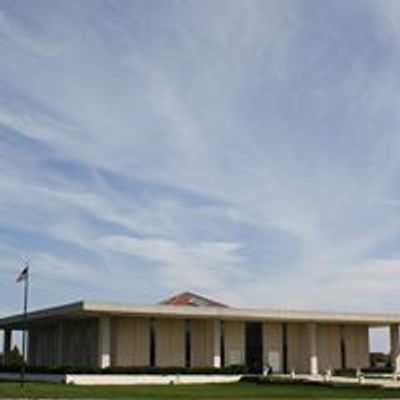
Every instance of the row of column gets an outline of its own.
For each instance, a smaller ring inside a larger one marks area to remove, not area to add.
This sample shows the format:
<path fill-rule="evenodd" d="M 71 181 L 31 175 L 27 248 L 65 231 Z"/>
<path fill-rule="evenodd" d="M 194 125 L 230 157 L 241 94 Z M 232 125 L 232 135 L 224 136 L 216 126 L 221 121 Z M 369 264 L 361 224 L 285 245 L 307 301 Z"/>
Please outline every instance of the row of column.
<path fill-rule="evenodd" d="M 99 339 L 98 364 L 100 368 L 105 368 L 111 365 L 111 325 L 109 317 L 102 317 L 99 321 Z M 319 373 L 318 346 L 317 324 L 313 323 L 307 324 L 307 337 L 309 352 L 309 367 L 308 369 L 310 374 L 315 375 Z M 221 324 L 219 320 L 215 320 L 213 323 L 212 357 L 212 367 L 221 368 Z M 400 362 L 400 357 L 397 358 Z M 399 350 L 397 349 L 397 355 Z"/>
<path fill-rule="evenodd" d="M 103 368 L 111 365 L 111 323 L 109 317 L 102 317 L 99 321 L 99 340 L 98 365 Z M 318 346 L 317 324 L 311 323 L 308 326 L 309 363 L 309 372 L 314 375 L 319 373 Z M 391 363 L 396 373 L 400 373 L 400 352 L 399 329 L 399 325 L 390 325 L 390 347 Z M 221 345 L 220 341 L 221 335 L 221 325 L 219 320 L 213 321 L 213 355 L 212 360 L 213 366 L 217 368 L 221 367 Z M 4 329 L 3 351 L 5 364 L 11 351 L 12 337 L 12 329 Z M 60 341 L 62 336 L 60 335 Z"/>
<path fill-rule="evenodd" d="M 98 342 L 99 346 L 98 353 L 98 366 L 101 368 L 105 368 L 111 366 L 111 319 L 108 317 L 101 317 L 99 320 L 99 333 Z M 221 326 L 220 321 L 216 320 L 213 323 L 213 355 L 212 359 L 213 367 L 217 368 L 221 368 Z"/>
<path fill-rule="evenodd" d="M 399 329 L 399 325 L 390 325 L 390 353 L 391 365 L 393 368 L 395 374 L 400 373 L 400 352 Z M 319 373 L 318 362 L 317 334 L 317 324 L 309 324 L 308 328 L 309 338 L 309 347 L 310 351 L 309 368 L 311 375 L 316 375 Z"/>
<path fill-rule="evenodd" d="M 101 317 L 99 323 L 99 353 L 98 364 L 101 368 L 105 368 L 111 365 L 111 325 L 109 317 Z M 318 341 L 318 326 L 314 323 L 307 324 L 307 338 L 309 353 L 309 367 L 308 369 L 310 374 L 315 375 L 319 374 Z M 216 320 L 213 323 L 213 338 L 212 361 L 212 365 L 217 368 L 221 368 L 221 326 L 220 321 Z M 400 351 L 398 325 L 394 326 L 391 326 L 391 344 L 392 364 L 396 372 L 400 372 Z"/>

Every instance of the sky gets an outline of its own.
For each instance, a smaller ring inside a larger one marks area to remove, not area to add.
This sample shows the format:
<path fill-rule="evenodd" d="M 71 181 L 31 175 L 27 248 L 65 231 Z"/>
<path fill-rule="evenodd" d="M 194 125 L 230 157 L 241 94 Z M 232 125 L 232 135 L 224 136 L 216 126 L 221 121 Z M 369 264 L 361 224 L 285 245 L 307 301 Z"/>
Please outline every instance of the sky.
<path fill-rule="evenodd" d="M 14 283 L 24 259 L 31 259 L 31 308 L 85 299 L 153 303 L 187 289 L 236 306 L 273 308 L 360 311 L 400 311 L 400 112 L 400 3 L 396 0 L 277 0 L 96 1 L 40 0 L 33 2 L 0 0 L 0 315 L 21 309 L 22 288 Z"/>

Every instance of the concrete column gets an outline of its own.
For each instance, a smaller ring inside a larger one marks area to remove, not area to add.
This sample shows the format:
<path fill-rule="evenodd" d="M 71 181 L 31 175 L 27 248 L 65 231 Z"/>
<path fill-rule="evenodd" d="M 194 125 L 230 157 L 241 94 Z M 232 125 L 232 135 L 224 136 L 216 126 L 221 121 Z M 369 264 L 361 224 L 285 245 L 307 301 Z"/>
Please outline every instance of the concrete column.
<path fill-rule="evenodd" d="M 111 322 L 109 317 L 99 317 L 99 323 L 98 328 L 99 332 L 98 347 L 99 345 L 98 354 L 98 366 L 101 368 L 105 368 L 111 366 Z"/>
<path fill-rule="evenodd" d="M 399 333 L 399 326 L 396 324 L 390 326 L 390 346 L 391 364 L 393 368 L 395 373 L 400 373 L 400 354 Z"/>
<path fill-rule="evenodd" d="M 283 373 L 283 324 L 276 322 L 265 322 L 263 325 L 263 362 L 264 366 L 268 365 L 272 367 L 274 372 L 279 373 Z"/>
<path fill-rule="evenodd" d="M 8 363 L 11 350 L 12 336 L 12 330 L 10 329 L 6 329 L 4 330 L 3 347 L 4 365 L 7 365 Z"/>
<path fill-rule="evenodd" d="M 310 366 L 310 374 L 313 375 L 318 375 L 319 371 L 318 364 L 317 341 L 317 326 L 315 323 L 311 323 L 308 327 L 309 333 L 309 340 L 310 360 L 309 358 Z"/>
<path fill-rule="evenodd" d="M 213 321 L 213 355 L 212 359 L 213 363 L 213 367 L 218 368 L 222 367 L 221 366 L 221 321 L 217 320 Z"/>

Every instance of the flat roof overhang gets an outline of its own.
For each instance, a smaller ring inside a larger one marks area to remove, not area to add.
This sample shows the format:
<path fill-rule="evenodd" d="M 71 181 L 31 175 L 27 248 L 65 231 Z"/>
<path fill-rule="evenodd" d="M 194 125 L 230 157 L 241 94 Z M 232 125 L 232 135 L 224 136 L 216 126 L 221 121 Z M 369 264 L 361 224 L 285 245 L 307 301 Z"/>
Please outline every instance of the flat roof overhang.
<path fill-rule="evenodd" d="M 215 319 L 247 321 L 303 322 L 351 324 L 361 324 L 375 326 L 386 326 L 392 324 L 400 324 L 400 314 L 382 313 L 360 313 L 338 312 L 303 311 L 279 310 L 244 308 L 210 307 L 179 306 L 167 305 L 137 305 L 84 301 L 33 311 L 28 313 L 29 322 L 45 322 L 63 319 L 74 319 L 105 316 L 170 318 L 191 319 Z M 0 329 L 8 328 L 21 329 L 24 325 L 24 314 L 17 314 L 0 319 Z"/>

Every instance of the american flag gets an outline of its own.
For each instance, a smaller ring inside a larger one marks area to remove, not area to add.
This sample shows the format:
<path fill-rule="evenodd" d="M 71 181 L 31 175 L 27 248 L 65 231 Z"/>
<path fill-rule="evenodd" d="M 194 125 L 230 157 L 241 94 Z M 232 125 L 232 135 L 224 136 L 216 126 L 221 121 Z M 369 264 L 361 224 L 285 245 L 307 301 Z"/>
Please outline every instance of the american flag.
<path fill-rule="evenodd" d="M 29 266 L 26 266 L 21 272 L 17 278 L 16 282 L 19 283 L 23 281 L 26 281 L 28 277 L 29 270 Z"/>

